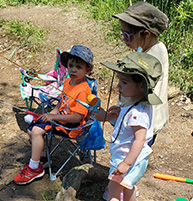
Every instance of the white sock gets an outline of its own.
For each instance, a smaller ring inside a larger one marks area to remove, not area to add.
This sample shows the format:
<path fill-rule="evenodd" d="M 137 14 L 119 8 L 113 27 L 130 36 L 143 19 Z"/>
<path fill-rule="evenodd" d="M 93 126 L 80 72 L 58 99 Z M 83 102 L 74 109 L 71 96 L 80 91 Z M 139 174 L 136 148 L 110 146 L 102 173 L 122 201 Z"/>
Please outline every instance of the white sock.
<path fill-rule="evenodd" d="M 39 165 L 39 162 L 41 161 L 34 161 L 31 159 L 30 158 L 29 167 L 32 169 L 37 169 Z"/>

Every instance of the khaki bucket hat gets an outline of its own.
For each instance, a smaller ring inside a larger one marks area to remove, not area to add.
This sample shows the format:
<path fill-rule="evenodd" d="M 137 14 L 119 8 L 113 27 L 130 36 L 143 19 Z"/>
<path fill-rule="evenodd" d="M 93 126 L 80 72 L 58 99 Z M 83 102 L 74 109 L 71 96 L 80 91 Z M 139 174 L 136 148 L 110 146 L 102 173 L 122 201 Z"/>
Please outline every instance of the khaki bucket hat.
<path fill-rule="evenodd" d="M 159 36 L 162 32 L 168 28 L 168 19 L 166 15 L 158 9 L 152 5 L 146 2 L 140 1 L 135 3 L 127 9 L 126 8 L 125 12 L 113 15 L 112 16 L 112 17 L 117 18 L 127 23 L 135 26 L 142 27 L 148 30 L 157 36 Z"/>
<path fill-rule="evenodd" d="M 145 92 L 145 96 L 148 102 L 152 105 L 157 105 L 162 103 L 161 99 L 156 95 L 153 91 L 162 73 L 162 68 L 161 64 L 158 59 L 153 56 L 146 53 L 132 52 L 126 56 L 123 60 L 118 60 L 116 64 L 109 62 L 102 62 L 101 64 L 114 71 L 121 73 L 130 75 L 133 74 L 137 74 L 142 76 L 143 80 L 143 84 Z"/>

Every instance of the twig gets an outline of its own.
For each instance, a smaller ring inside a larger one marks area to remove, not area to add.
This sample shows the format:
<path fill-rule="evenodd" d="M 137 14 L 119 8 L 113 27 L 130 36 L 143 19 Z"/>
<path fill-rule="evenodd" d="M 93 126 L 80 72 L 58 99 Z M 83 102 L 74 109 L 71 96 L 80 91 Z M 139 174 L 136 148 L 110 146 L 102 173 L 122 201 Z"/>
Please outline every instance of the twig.
<path fill-rule="evenodd" d="M 2 149 L 16 144 L 18 142 L 13 142 L 15 143 L 8 144 L 0 148 Z"/>

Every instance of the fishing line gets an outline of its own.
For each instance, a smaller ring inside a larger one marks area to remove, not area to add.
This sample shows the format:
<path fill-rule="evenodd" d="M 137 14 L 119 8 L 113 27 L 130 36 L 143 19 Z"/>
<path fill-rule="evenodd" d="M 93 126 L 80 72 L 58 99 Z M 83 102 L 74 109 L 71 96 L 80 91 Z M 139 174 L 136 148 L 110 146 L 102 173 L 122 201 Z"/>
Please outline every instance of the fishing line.
<path fill-rule="evenodd" d="M 39 79 L 47 84 L 48 84 L 52 87 L 59 91 L 70 98 L 71 98 L 81 104 L 88 109 L 90 108 L 91 109 L 90 105 L 83 102 L 75 98 L 68 94 L 56 87 L 50 84 L 51 83 L 47 81 L 42 79 L 39 75 L 38 73 L 33 73 L 35 72 L 29 71 L 32 73 Z M 0 55 L 0 56 L 16 65 L 19 67 L 21 67 L 21 66 L 16 63 L 13 61 L 9 59 L 1 54 Z M 92 98 L 91 106 L 93 106 L 95 105 L 92 105 L 93 103 L 93 102 L 97 102 L 98 105 L 100 101 L 93 100 L 95 99 L 93 98 Z M 23 68 L 23 69 L 27 71 L 26 69 L 22 67 Z M 95 98 L 99 99 L 98 97 Z M 94 109 L 95 111 L 95 108 L 93 107 Z"/>
<path fill-rule="evenodd" d="M 113 75 L 111 81 L 110 90 L 108 100 L 105 114 L 102 126 L 103 134 L 104 132 L 105 128 L 104 130 L 104 125 L 106 120 L 109 107 L 111 95 L 113 83 L 115 74 L 115 71 L 113 71 Z M 110 143 L 110 141 L 109 141 L 104 138 L 105 141 Z"/>

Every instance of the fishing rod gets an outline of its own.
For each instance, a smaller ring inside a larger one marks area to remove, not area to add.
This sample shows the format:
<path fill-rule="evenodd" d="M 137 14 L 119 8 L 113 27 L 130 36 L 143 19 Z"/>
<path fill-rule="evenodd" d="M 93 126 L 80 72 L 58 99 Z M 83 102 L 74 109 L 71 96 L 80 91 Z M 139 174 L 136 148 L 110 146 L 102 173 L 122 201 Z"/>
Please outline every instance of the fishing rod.
<path fill-rule="evenodd" d="M 179 177 L 168 175 L 156 173 L 155 175 L 154 173 L 154 177 L 160 179 L 166 180 L 177 181 L 186 183 L 190 183 L 193 184 L 193 180 L 191 179 Z"/>
<path fill-rule="evenodd" d="M 18 110 L 26 113 L 30 115 L 26 115 L 24 118 L 26 123 L 34 123 L 38 120 L 41 115 L 37 113 L 27 110 L 21 108 L 8 103 L 3 101 L 4 100 L 0 100 L 0 103 L 7 105 Z M 97 112 L 98 110 L 96 107 L 95 109 L 96 105 L 100 105 L 100 98 L 99 100 L 98 98 L 96 103 L 93 101 L 90 102 L 94 103 L 94 106 L 91 106 L 85 103 L 81 103 L 85 105 L 85 107 L 89 108 L 93 111 Z M 92 100 L 93 96 L 96 97 L 92 94 L 90 94 L 91 96 L 88 95 L 87 97 L 88 101 L 91 100 Z M 45 99 L 42 101 L 46 101 L 44 95 L 43 96 L 42 94 L 41 99 Z M 95 101 L 97 100 L 95 99 L 94 99 Z"/>
<path fill-rule="evenodd" d="M 19 68 L 20 66 L 18 64 L 8 58 L 1 54 L 0 55 L 0 56 L 14 64 L 18 66 Z"/>
<path fill-rule="evenodd" d="M 21 108 L 10 104 L 1 100 L 0 99 L 0 103 L 7 105 L 18 110 L 26 113 L 33 116 L 33 119 L 31 119 L 31 123 L 32 122 L 38 121 L 37 120 L 41 115 L 37 113 L 27 110 Z"/>
<path fill-rule="evenodd" d="M 73 99 L 91 111 L 97 112 L 99 111 L 98 108 L 99 107 L 101 103 L 100 99 L 93 94 L 89 94 L 86 98 L 86 103 L 79 100 L 73 97 L 65 92 L 64 92 L 60 89 L 52 85 L 49 86 L 51 86 L 58 90 L 62 93 L 63 93 L 67 96 Z M 47 96 L 42 94 L 41 95 L 41 100 L 46 102 L 47 100 Z M 36 77 L 42 80 L 38 75 L 36 72 Z M 44 80 L 42 81 L 44 81 L 48 84 L 50 84 L 50 83 Z"/>
<path fill-rule="evenodd" d="M 57 90 L 69 97 L 73 99 L 91 111 L 97 112 L 99 111 L 98 108 L 100 106 L 101 102 L 99 98 L 92 94 L 88 95 L 86 99 L 86 103 L 79 100 L 64 92 L 58 88 L 50 84 L 50 82 L 46 82 L 48 81 L 42 79 L 38 74 L 38 73 L 31 72 L 36 76 L 36 77 L 47 84 L 48 84 Z M 18 67 L 22 67 L 13 61 L 4 56 L 5 55 L 0 54 L 0 56 L 14 64 L 18 66 Z M 43 97 L 43 100 L 46 101 L 45 97 Z M 25 69 L 27 71 L 24 67 L 23 69 Z"/>

